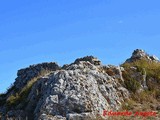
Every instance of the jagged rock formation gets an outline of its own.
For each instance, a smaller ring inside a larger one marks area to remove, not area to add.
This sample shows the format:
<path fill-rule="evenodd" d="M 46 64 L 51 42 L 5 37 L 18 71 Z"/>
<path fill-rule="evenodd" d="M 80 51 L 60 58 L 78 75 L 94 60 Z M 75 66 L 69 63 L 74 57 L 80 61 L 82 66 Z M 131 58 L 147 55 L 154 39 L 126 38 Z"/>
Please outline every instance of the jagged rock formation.
<path fill-rule="evenodd" d="M 146 51 L 139 49 L 138 49 L 134 50 L 134 52 L 132 54 L 131 58 L 127 59 L 126 62 L 132 62 L 136 60 L 138 60 L 145 59 L 149 61 L 153 61 L 157 62 L 160 60 L 154 55 L 150 56 L 150 55 L 145 52 Z"/>
<path fill-rule="evenodd" d="M 77 59 L 72 64 L 61 67 L 54 63 L 45 63 L 41 64 L 33 65 L 29 67 L 18 71 L 16 80 L 12 88 L 6 95 L 0 96 L 0 102 L 5 102 L 0 105 L 1 120 L 5 120 L 8 118 L 12 119 L 17 118 L 33 120 L 82 120 L 96 120 L 98 115 L 104 118 L 102 114 L 103 110 L 119 110 L 121 106 L 124 101 L 130 99 L 130 90 L 126 89 L 125 80 L 126 79 L 123 75 L 126 71 L 124 67 L 109 65 L 102 65 L 100 61 L 96 58 L 92 56 L 85 56 L 87 57 Z M 146 82 L 146 73 L 142 74 L 135 71 L 138 68 L 132 67 L 133 71 L 132 76 L 138 80 L 142 87 L 147 87 Z M 126 61 L 131 62 L 142 57 L 148 58 L 144 51 L 140 50 L 135 50 L 131 58 Z M 158 59 L 153 59 L 149 58 L 154 61 L 158 61 Z M 141 83 L 140 79 L 145 80 Z"/>
<path fill-rule="evenodd" d="M 87 56 L 85 57 L 74 60 L 76 61 L 74 62 L 75 64 L 80 62 L 81 61 L 87 61 L 94 65 L 101 65 L 101 61 L 96 58 L 96 57 L 91 56 Z"/>
<path fill-rule="evenodd" d="M 60 65 L 59 67 L 58 64 L 54 62 L 49 62 L 51 63 L 44 63 L 40 64 L 32 65 L 26 68 L 18 70 L 17 74 L 18 78 L 17 76 L 15 83 L 14 84 L 15 87 L 19 89 L 25 86 L 27 82 L 33 78 L 38 76 L 42 74 L 44 74 L 50 71 L 60 70 L 58 69 L 60 69 Z"/>

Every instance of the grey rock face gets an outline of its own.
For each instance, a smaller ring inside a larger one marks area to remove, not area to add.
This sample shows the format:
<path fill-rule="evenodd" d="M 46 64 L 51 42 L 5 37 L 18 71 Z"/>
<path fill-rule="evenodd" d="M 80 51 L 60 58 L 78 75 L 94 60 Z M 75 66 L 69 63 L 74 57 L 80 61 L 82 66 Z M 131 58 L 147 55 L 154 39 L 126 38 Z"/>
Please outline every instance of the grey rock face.
<path fill-rule="evenodd" d="M 97 116 L 105 119 L 108 117 L 103 115 L 103 110 L 111 111 L 118 110 L 121 106 L 125 100 L 129 99 L 130 95 L 129 91 L 125 87 L 125 78 L 124 74 L 128 69 L 119 66 L 107 65 L 102 65 L 100 61 L 95 57 L 91 56 L 87 56 L 82 58 L 76 59 L 74 63 L 68 65 L 66 64 L 61 69 L 57 64 L 53 62 L 49 63 L 44 63 L 30 66 L 24 69 L 18 70 L 16 81 L 15 81 L 12 89 L 6 94 L 0 96 L 0 101 L 2 102 L 0 105 L 0 119 L 5 120 L 9 119 L 12 120 L 18 119 L 27 120 L 97 120 Z M 137 66 L 133 66 L 129 68 L 132 72 L 130 74 L 131 77 L 141 84 L 141 88 L 140 89 L 144 90 L 148 88 L 146 83 L 147 77 L 147 73 L 145 69 L 143 69 L 143 72 L 137 72 Z M 133 52 L 131 57 L 125 62 L 132 62 L 136 60 L 147 59 L 148 61 L 152 61 L 159 62 L 158 58 L 154 56 L 150 56 L 142 50 L 138 49 Z M 11 102 L 16 103 L 9 108 L 8 108 L 6 100 L 12 100 Z M 154 81 L 154 79 L 150 77 L 149 81 Z M 156 109 L 159 110 L 159 106 L 155 106 Z M 13 99 L 8 99 L 11 95 Z M 19 89 L 18 93 L 15 89 Z M 18 99 L 18 103 L 14 101 Z"/>
<path fill-rule="evenodd" d="M 37 82 L 33 87 L 28 98 L 30 102 L 31 101 L 34 101 L 32 96 L 37 96 L 37 93 L 41 95 L 39 100 L 34 104 L 36 104 L 36 108 L 34 110 L 34 114 L 33 114 L 35 119 L 43 119 L 48 117 L 46 116 L 56 116 L 56 119 L 71 119 L 69 120 L 76 119 L 81 119 L 86 120 L 89 118 L 93 119 L 96 118 L 96 114 L 102 114 L 103 109 L 104 110 L 111 110 L 109 109 L 115 110 L 119 109 L 120 106 L 123 101 L 129 97 L 129 94 L 127 90 L 123 87 L 113 78 L 109 76 L 105 73 L 98 72 L 98 67 L 97 67 L 89 62 L 84 61 L 80 61 L 79 64 L 73 64 L 69 66 L 68 66 L 67 70 L 58 70 L 48 76 L 48 78 L 42 78 L 39 80 Z M 37 90 L 38 85 L 39 86 L 39 90 Z M 30 106 L 30 104 L 27 105 Z M 37 91 L 39 92 L 34 92 Z"/>
<path fill-rule="evenodd" d="M 139 58 L 147 56 L 147 55 L 144 50 L 138 49 L 134 50 L 134 52 L 132 54 L 132 58 Z"/>
<path fill-rule="evenodd" d="M 118 80 L 123 76 L 119 76 L 122 68 L 111 66 L 117 71 L 117 76 L 109 76 L 106 72 L 101 72 L 102 66 L 93 64 L 88 61 L 79 60 L 79 61 L 74 63 L 70 65 L 67 65 L 65 69 L 58 70 L 54 71 L 48 75 L 39 78 L 33 86 L 27 98 L 28 103 L 22 112 L 26 115 L 22 118 L 26 117 L 30 119 L 41 120 L 63 120 L 67 119 L 68 120 L 81 119 L 85 120 L 92 119 L 96 119 L 96 115 L 98 114 L 102 116 L 103 110 L 118 110 L 120 107 L 122 102 L 130 96 L 128 90 L 123 87 Z M 13 111 L 8 111 L 8 115 L 12 116 L 16 116 L 19 111 L 11 110 Z M 20 72 L 17 74 L 22 75 L 23 72 Z M 20 81 L 15 81 L 18 82 Z"/>
<path fill-rule="evenodd" d="M 26 68 L 18 70 L 17 75 L 18 77 L 16 79 L 15 84 L 14 82 L 15 87 L 19 89 L 23 88 L 26 83 L 33 78 L 38 76 L 39 75 L 43 72 L 48 71 L 54 71 L 60 69 L 60 67 L 55 62 L 52 62 L 48 63 L 44 63 L 40 64 L 32 65 Z"/>
<path fill-rule="evenodd" d="M 149 57 L 151 58 L 150 59 L 155 61 L 159 61 L 159 58 L 154 55 Z"/>
<path fill-rule="evenodd" d="M 50 73 L 44 75 L 37 79 L 37 80 L 33 85 L 26 99 L 28 101 L 24 107 L 20 111 L 16 106 L 17 110 L 13 109 L 6 113 L 10 119 L 16 118 L 20 117 L 21 119 L 48 120 L 82 120 L 80 119 L 87 120 L 96 119 L 98 113 L 102 117 L 103 110 L 117 110 L 120 108 L 121 104 L 124 100 L 129 98 L 129 94 L 128 90 L 121 85 L 119 81 L 123 82 L 122 72 L 125 68 L 113 66 L 107 66 L 107 68 L 112 69 L 115 73 L 113 76 L 106 73 L 104 69 L 105 67 L 101 65 L 100 61 L 98 59 L 91 56 L 88 56 L 83 58 L 77 59 L 73 64 L 67 65 L 62 69 L 58 65 L 54 63 L 44 64 L 40 64 L 28 67 L 29 68 L 19 70 L 17 78 L 14 86 L 23 88 L 23 87 L 27 81 L 38 75 L 41 71 L 46 70 L 53 71 Z M 23 116 L 16 116 L 19 114 L 23 114 Z"/>

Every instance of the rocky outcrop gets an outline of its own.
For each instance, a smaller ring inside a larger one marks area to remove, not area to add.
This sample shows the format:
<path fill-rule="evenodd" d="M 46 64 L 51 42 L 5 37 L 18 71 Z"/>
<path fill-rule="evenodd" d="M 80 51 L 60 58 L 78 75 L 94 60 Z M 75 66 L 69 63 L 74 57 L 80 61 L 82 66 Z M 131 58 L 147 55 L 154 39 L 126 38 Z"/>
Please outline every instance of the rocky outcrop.
<path fill-rule="evenodd" d="M 144 59 L 150 61 L 159 62 L 158 56 L 157 58 L 155 55 L 153 55 L 151 56 L 145 52 L 146 51 L 139 49 L 138 49 L 134 50 L 134 52 L 132 54 L 131 58 L 127 59 L 126 62 L 132 62 L 136 60 L 140 60 Z"/>
<path fill-rule="evenodd" d="M 22 110 L 16 110 L 12 109 L 6 113 L 9 118 L 15 117 L 21 112 L 25 116 L 19 116 L 19 117 L 32 119 L 39 120 L 50 119 L 60 120 L 64 119 L 64 120 L 68 119 L 72 120 L 79 119 L 96 119 L 98 113 L 102 115 L 103 110 L 117 110 L 120 108 L 121 104 L 124 100 L 129 98 L 129 94 L 128 90 L 121 85 L 118 80 L 122 78 L 120 71 L 121 71 L 119 67 L 115 67 L 113 66 L 108 68 L 114 68 L 115 76 L 110 76 L 104 69 L 105 67 L 101 65 L 100 61 L 96 57 L 88 56 L 83 58 L 77 59 L 73 64 L 67 65 L 62 69 L 58 69 L 60 68 L 57 64 L 53 63 L 47 64 L 40 64 L 31 66 L 25 69 L 18 70 L 18 78 L 16 78 L 15 87 L 22 87 L 27 81 L 36 76 L 44 69 L 51 70 L 53 71 L 49 74 L 46 74 L 38 79 L 34 84 L 27 98 L 27 103 Z M 21 106 L 21 103 L 15 108 L 19 108 L 18 106 Z"/>
<path fill-rule="evenodd" d="M 81 61 L 87 61 L 91 63 L 92 64 L 97 65 L 101 65 L 101 61 L 96 58 L 96 57 L 91 56 L 87 56 L 85 57 L 76 59 L 74 63 L 79 63 Z"/>
<path fill-rule="evenodd" d="M 43 63 L 29 66 L 29 67 L 22 69 L 18 70 L 17 75 L 16 82 L 15 80 L 14 86 L 19 89 L 23 88 L 26 84 L 27 82 L 33 78 L 38 76 L 42 74 L 44 74 L 50 71 L 54 71 L 60 69 L 60 65 L 59 67 L 58 64 L 54 62 L 49 62 L 51 63 Z"/>
<path fill-rule="evenodd" d="M 41 84 L 41 88 L 42 93 L 39 93 L 42 95 L 35 110 L 34 109 L 35 117 L 36 119 L 40 119 L 42 120 L 48 116 L 55 116 L 59 115 L 64 118 L 62 119 L 67 119 L 72 118 L 73 120 L 77 118 L 83 118 L 81 119 L 89 118 L 94 119 L 96 118 L 96 114 L 101 114 L 104 109 L 111 110 L 109 109 L 115 110 L 119 109 L 120 106 L 123 101 L 129 97 L 129 95 L 128 91 L 113 78 L 109 76 L 109 75 L 105 73 L 101 73 L 97 71 L 98 68 L 94 65 L 87 61 L 82 61 L 78 64 L 73 64 L 66 69 L 68 70 L 63 70 L 57 71 L 49 75 L 48 78 L 43 78 L 39 84 Z M 36 91 L 37 87 L 33 87 L 32 91 Z M 32 96 L 35 94 L 31 94 Z"/>
<path fill-rule="evenodd" d="M 91 56 L 87 56 L 82 58 L 76 59 L 74 63 L 60 67 L 54 62 L 50 63 L 45 63 L 29 66 L 28 68 L 22 69 L 18 71 L 16 80 L 12 92 L 8 93 L 6 100 L 6 102 L 12 95 L 14 99 L 15 105 L 11 100 L 12 106 L 9 108 L 7 102 L 0 106 L 1 119 L 5 120 L 8 118 L 12 119 L 10 120 L 17 119 L 42 120 L 96 120 L 98 116 L 104 118 L 103 114 L 103 110 L 119 110 L 122 104 L 126 100 L 130 99 L 130 91 L 126 87 L 124 83 L 125 79 L 122 74 L 127 71 L 121 66 L 106 65 L 102 65 L 100 61 L 95 57 Z M 133 67 L 129 69 L 131 69 L 131 77 L 141 82 L 142 88 L 147 89 L 146 78 L 146 73 L 145 68 L 143 74 L 136 72 L 137 68 Z M 137 49 L 133 53 L 131 58 L 126 61 L 131 62 L 138 59 L 146 58 L 150 60 L 157 61 L 159 60 L 155 58 L 153 59 L 142 50 Z M 22 97 L 17 95 L 23 95 L 22 93 L 27 94 Z M 14 90 L 15 88 L 20 90 L 18 92 Z M 2 96 L 0 96 L 0 100 L 3 101 Z M 19 97 L 20 98 L 24 101 L 20 101 Z M 17 98 L 18 102 L 15 102 Z M 30 87 L 28 90 L 28 86 Z M 105 115 L 105 119 L 107 118 Z"/>

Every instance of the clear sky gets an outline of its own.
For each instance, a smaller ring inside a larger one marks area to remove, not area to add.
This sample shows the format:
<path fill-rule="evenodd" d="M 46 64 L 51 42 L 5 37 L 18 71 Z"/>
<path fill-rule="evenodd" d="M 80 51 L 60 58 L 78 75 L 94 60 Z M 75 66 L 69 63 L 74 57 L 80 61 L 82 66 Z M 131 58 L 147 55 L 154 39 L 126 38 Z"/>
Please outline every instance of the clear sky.
<path fill-rule="evenodd" d="M 73 62 L 76 58 L 88 55 L 93 55 L 99 58 L 103 64 L 110 64 L 119 65 L 129 57 L 135 48 L 140 48 L 151 54 L 154 54 L 160 58 L 160 0 L 1 0 L 0 3 L 0 92 L 3 92 L 15 81 L 17 70 L 28 66 L 32 64 L 55 61 L 61 65 Z"/>

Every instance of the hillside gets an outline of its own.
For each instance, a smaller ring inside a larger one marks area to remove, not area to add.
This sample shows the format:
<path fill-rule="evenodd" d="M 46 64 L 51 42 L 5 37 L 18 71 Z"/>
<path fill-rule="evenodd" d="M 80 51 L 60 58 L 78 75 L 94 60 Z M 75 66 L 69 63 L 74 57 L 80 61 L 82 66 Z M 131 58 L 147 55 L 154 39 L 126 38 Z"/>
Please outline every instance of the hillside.
<path fill-rule="evenodd" d="M 103 119 L 116 120 L 126 120 L 134 119 L 132 120 L 145 119 L 152 119 L 156 120 L 160 119 L 160 64 L 159 59 L 155 56 L 151 56 L 144 51 L 137 48 L 132 54 L 132 56 L 119 66 L 109 65 L 102 65 L 101 61 L 97 58 L 92 56 L 88 56 L 81 58 L 76 59 L 74 62 L 68 65 L 60 66 L 55 62 L 36 64 L 23 69 L 18 70 L 16 79 L 12 86 L 8 89 L 6 93 L 0 94 L 0 118 L 3 120 L 11 119 L 10 120 L 26 119 L 31 120 L 99 120 Z M 117 113 L 117 115 L 110 114 L 106 112 L 108 111 L 121 112 L 125 111 L 129 111 L 137 114 L 131 115 L 122 115 L 121 113 Z"/>

